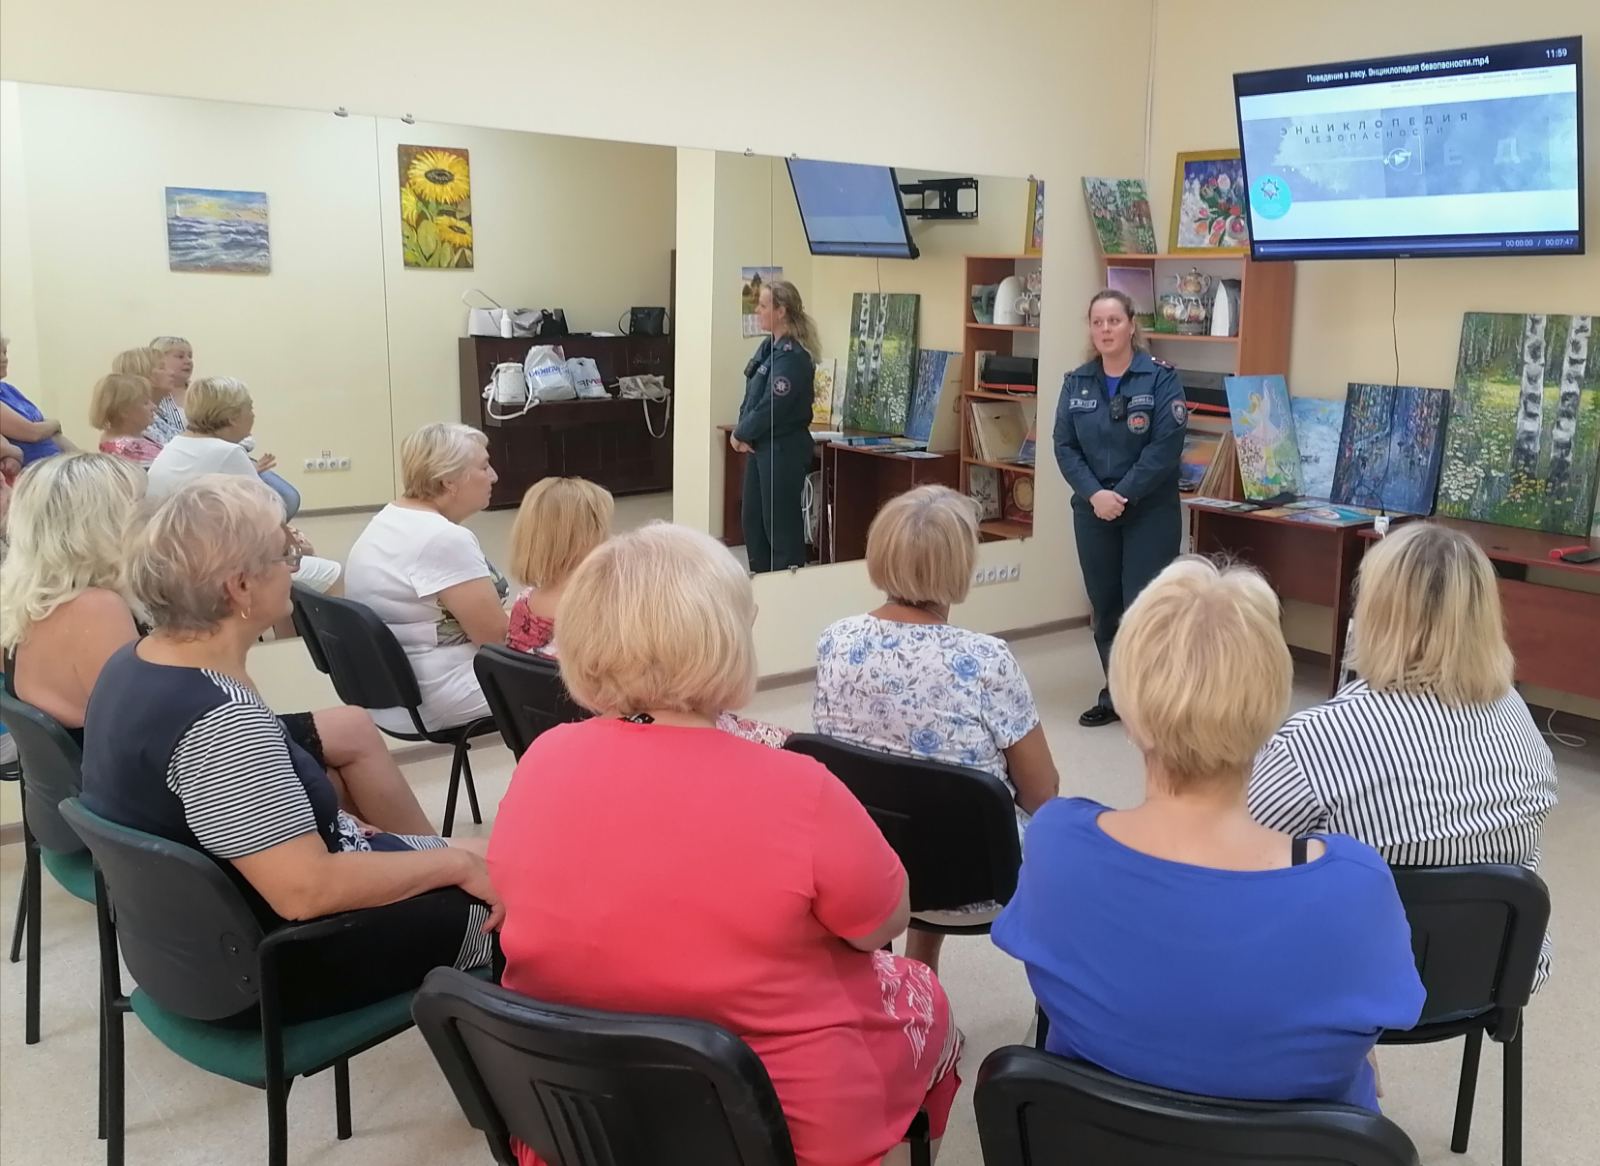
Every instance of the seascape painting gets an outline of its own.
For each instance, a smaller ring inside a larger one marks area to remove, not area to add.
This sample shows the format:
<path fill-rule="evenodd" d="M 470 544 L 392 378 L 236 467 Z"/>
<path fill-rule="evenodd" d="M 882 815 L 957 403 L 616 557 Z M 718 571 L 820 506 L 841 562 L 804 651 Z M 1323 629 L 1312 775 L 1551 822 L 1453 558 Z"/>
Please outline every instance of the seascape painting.
<path fill-rule="evenodd" d="M 1085 197 L 1100 250 L 1104 254 L 1155 254 L 1156 240 L 1146 187 L 1142 179 L 1112 179 L 1085 177 L 1083 181 Z"/>
<path fill-rule="evenodd" d="M 1262 501 L 1301 493 L 1300 460 L 1286 379 L 1280 374 L 1224 377 L 1234 433 L 1239 469 L 1246 499 Z"/>
<path fill-rule="evenodd" d="M 1468 313 L 1464 318 L 1438 498 L 1439 514 L 1580 537 L 1589 535 L 1596 499 L 1597 462 L 1600 458 L 1600 358 L 1591 355 L 1593 317 L 1582 315 Z"/>
<path fill-rule="evenodd" d="M 1345 401 L 1310 397 L 1292 397 L 1291 404 L 1301 469 L 1301 493 L 1309 498 L 1329 499 L 1333 497 L 1333 483 L 1345 408 Z"/>
<path fill-rule="evenodd" d="M 165 187 L 169 269 L 176 272 L 213 272 L 265 274 L 271 271 L 268 202 L 266 192 Z"/>
<path fill-rule="evenodd" d="M 1449 394 L 1443 389 L 1352 383 L 1348 386 L 1331 498 L 1336 503 L 1378 508 L 1387 513 L 1426 515 L 1432 511 L 1443 457 L 1445 429 L 1450 409 Z"/>
<path fill-rule="evenodd" d="M 844 427 L 874 433 L 903 434 L 909 413 L 917 351 L 917 328 L 921 296 L 914 294 L 880 293 L 855 293 L 852 305 L 850 338 L 846 366 Z"/>

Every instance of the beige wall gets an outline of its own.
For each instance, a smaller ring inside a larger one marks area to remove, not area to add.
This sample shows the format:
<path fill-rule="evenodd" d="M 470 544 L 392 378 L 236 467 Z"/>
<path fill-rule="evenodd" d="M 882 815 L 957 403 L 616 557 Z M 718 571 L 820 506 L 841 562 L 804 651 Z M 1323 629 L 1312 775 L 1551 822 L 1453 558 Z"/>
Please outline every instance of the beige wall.
<path fill-rule="evenodd" d="M 1393 304 L 1400 355 L 1399 383 L 1446 388 L 1453 386 L 1461 317 L 1467 311 L 1545 311 L 1559 313 L 1600 313 L 1600 152 L 1593 127 L 1600 126 L 1600 86 L 1590 63 L 1583 114 L 1589 133 L 1585 178 L 1589 255 L 1570 257 L 1410 260 L 1398 264 L 1398 299 L 1390 299 L 1394 267 L 1382 260 L 1298 264 L 1289 383 L 1296 395 L 1341 397 L 1350 381 L 1392 382 L 1396 377 L 1390 313 Z M 1586 34 L 1592 51 L 1600 45 L 1600 5 L 1591 0 L 1548 0 L 1513 11 L 1496 0 L 1458 0 L 1452 3 L 1397 4 L 1383 0 L 1347 0 L 1312 29 L 1301 5 L 1254 2 L 1240 21 L 1199 21 L 1189 0 L 1157 0 L 1149 182 L 1159 238 L 1165 239 L 1169 220 L 1174 156 L 1179 151 L 1238 146 L 1231 83 L 1232 72 L 1559 35 Z M 1330 615 L 1327 608 L 1291 603 L 1285 623 L 1291 642 L 1325 652 L 1330 644 Z M 1530 690 L 1529 698 L 1598 717 L 1600 702 Z"/>

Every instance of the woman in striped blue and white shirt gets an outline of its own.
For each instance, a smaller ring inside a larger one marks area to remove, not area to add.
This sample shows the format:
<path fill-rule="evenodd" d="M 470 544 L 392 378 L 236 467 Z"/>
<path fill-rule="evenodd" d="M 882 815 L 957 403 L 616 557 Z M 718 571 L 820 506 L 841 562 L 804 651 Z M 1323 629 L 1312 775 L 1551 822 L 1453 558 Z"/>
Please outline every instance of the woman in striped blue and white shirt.
<path fill-rule="evenodd" d="M 1513 658 L 1505 639 L 1497 580 L 1488 559 L 1472 539 L 1439 524 L 1420 522 L 1405 526 L 1376 544 L 1361 564 L 1349 654 L 1356 676 L 1329 701 L 1291 717 L 1257 756 L 1249 792 L 1250 811 L 1261 824 L 1295 835 L 1318 830 L 1345 833 L 1371 845 L 1392 865 L 1517 864 L 1537 870 L 1542 825 L 1556 801 L 1555 761 L 1526 705 L 1513 687 Z M 1547 936 L 1536 983 L 1548 975 L 1551 945 Z"/>

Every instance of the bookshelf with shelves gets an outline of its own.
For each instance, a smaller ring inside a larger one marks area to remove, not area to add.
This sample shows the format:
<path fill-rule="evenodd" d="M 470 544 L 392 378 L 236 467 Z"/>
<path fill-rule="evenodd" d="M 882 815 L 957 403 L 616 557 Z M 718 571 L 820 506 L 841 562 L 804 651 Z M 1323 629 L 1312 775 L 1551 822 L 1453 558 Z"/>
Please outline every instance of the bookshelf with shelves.
<path fill-rule="evenodd" d="M 973 407 L 1018 401 L 1031 409 L 1037 406 L 1037 385 L 1027 390 L 979 381 L 979 354 L 1038 358 L 1039 327 L 1030 325 L 1000 325 L 978 321 L 972 312 L 971 291 L 974 286 L 996 284 L 1011 275 L 1024 276 L 1041 268 L 1042 256 L 984 254 L 966 256 L 962 299 L 966 305 L 961 377 L 960 490 L 972 495 L 974 474 L 993 475 L 999 492 L 1000 515 L 980 521 L 980 537 L 985 541 L 1024 538 L 1032 535 L 1033 465 L 981 456 Z"/>

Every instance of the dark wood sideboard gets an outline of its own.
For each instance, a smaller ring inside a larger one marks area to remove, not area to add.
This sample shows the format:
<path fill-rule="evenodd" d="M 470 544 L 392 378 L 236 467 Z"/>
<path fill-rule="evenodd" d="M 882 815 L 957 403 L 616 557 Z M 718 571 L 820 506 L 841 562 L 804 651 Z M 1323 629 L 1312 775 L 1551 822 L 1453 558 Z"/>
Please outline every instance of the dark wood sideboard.
<path fill-rule="evenodd" d="M 665 403 L 610 398 L 540 404 L 520 417 L 499 421 L 488 416 L 481 392 L 497 363 L 522 362 L 531 347 L 539 343 L 557 343 L 567 357 L 593 357 L 609 389 L 624 375 L 660 375 L 672 386 L 674 353 L 672 337 L 599 336 L 580 334 L 549 340 L 468 337 L 458 340 L 461 418 L 465 422 L 488 435 L 490 462 L 500 476 L 491 493 L 491 508 L 515 507 L 531 484 L 548 476 L 582 476 L 619 495 L 671 490 L 673 477 L 672 428 Z M 650 424 L 663 437 L 653 438 L 645 422 L 648 407 Z"/>

